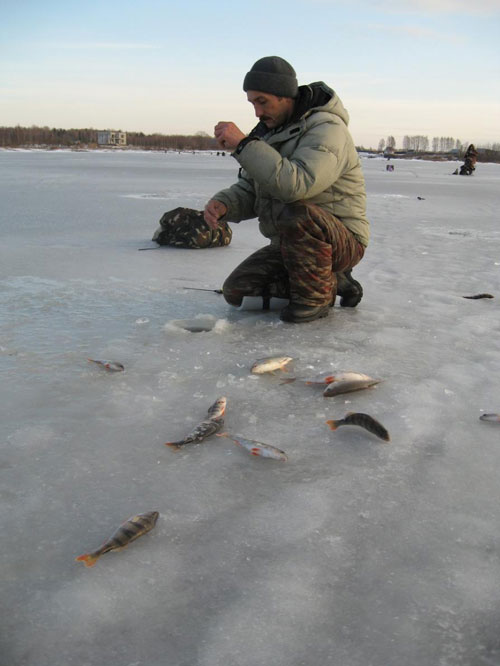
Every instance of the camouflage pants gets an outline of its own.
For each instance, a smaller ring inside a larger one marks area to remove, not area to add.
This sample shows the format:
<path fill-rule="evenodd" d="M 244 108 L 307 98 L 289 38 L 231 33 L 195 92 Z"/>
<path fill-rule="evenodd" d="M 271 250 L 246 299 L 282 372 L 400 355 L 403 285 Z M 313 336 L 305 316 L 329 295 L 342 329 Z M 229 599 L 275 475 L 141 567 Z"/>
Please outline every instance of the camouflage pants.
<path fill-rule="evenodd" d="M 313 306 L 320 306 L 334 303 L 337 291 L 336 273 L 346 271 L 356 265 L 363 257 L 364 247 L 337 218 L 316 205 L 299 202 L 286 205 L 278 221 L 280 235 L 279 244 L 272 244 L 256 251 L 245 260 L 228 276 L 223 286 L 223 293 L 227 303 L 239 307 L 244 296 L 255 296 L 288 298 L 295 303 Z"/>
<path fill-rule="evenodd" d="M 194 249 L 198 249 L 228 245 L 231 241 L 232 231 L 226 222 L 220 222 L 217 228 L 213 229 L 205 222 L 203 212 L 187 208 L 179 207 L 164 214 L 160 220 L 160 227 L 155 233 L 152 240 L 161 245 L 168 245 Z"/>

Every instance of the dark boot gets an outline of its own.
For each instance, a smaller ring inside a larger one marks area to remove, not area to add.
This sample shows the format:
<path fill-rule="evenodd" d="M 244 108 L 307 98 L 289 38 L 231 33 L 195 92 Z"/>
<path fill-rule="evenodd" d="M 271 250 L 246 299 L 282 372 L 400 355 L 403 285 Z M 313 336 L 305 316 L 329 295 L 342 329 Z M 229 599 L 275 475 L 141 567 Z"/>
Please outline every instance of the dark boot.
<path fill-rule="evenodd" d="M 363 290 L 361 284 L 352 277 L 352 270 L 351 269 L 341 273 L 336 273 L 337 283 L 337 294 L 341 297 L 340 302 L 341 307 L 356 307 L 363 297 Z"/>
<path fill-rule="evenodd" d="M 291 302 L 280 312 L 280 319 L 287 322 L 298 323 L 308 322 L 328 316 L 329 312 L 329 305 L 310 306 Z"/>

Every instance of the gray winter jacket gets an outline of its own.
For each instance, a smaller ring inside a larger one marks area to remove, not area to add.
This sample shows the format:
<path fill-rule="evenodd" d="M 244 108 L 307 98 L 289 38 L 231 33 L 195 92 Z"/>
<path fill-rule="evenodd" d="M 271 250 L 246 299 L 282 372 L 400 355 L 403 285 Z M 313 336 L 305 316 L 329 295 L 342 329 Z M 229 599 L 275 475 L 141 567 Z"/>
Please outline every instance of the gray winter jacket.
<path fill-rule="evenodd" d="M 213 198 L 225 204 L 228 210 L 223 220 L 233 222 L 258 217 L 262 234 L 274 242 L 280 242 L 276 221 L 285 204 L 302 200 L 316 204 L 337 217 L 363 245 L 367 246 L 370 234 L 366 211 L 366 196 L 364 179 L 358 155 L 348 128 L 349 116 L 341 101 L 332 89 L 322 82 L 300 87 L 293 117 L 287 125 L 270 131 L 263 123 L 259 123 L 250 135 L 260 139 L 246 144 L 240 154 L 232 153 L 242 167 L 237 183 L 215 194 Z"/>

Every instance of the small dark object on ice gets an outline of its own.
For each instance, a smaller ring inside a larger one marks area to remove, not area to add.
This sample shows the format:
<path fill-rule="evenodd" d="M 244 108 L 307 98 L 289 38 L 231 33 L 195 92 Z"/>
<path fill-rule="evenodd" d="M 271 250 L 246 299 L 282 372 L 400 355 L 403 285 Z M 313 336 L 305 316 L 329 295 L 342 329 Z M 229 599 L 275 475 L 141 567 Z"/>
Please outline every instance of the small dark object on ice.
<path fill-rule="evenodd" d="M 490 299 L 494 298 L 494 296 L 490 294 L 486 293 L 482 293 L 478 294 L 470 296 L 463 296 L 463 298 L 470 299 L 482 299 L 487 298 L 485 299 Z"/>
<path fill-rule="evenodd" d="M 417 199 L 420 200 L 425 200 L 425 198 L 420 196 L 417 196 Z"/>
<path fill-rule="evenodd" d="M 480 420 L 490 422 L 500 422 L 500 415 L 496 413 L 485 413 L 479 417 Z"/>

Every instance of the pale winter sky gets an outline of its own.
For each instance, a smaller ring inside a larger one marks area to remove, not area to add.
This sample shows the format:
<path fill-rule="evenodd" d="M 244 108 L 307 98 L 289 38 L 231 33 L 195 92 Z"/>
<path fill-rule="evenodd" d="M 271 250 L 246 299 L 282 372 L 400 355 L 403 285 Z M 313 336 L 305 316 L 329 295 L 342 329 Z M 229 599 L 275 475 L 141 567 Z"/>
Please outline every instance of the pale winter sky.
<path fill-rule="evenodd" d="M 245 74 L 256 60 L 267 55 L 278 55 L 292 62 L 301 85 L 322 79 L 337 91 L 351 117 L 350 126 L 356 145 L 377 147 L 379 140 L 393 134 L 399 148 L 404 135 L 449 136 L 483 145 L 500 141 L 500 50 L 497 45 L 500 26 L 500 0 L 283 0 L 246 2 L 193 0 L 89 0 L 85 3 L 68 0 L 23 0 L 3 6 L 0 27 L 0 125 L 106 128 L 172 134 L 211 132 L 218 120 L 233 120 L 247 133 L 256 122 L 241 85 Z"/>

